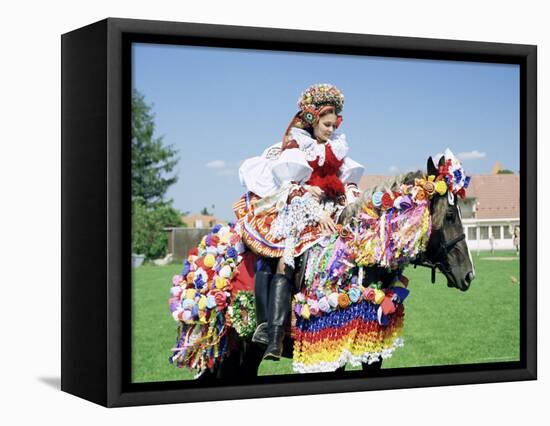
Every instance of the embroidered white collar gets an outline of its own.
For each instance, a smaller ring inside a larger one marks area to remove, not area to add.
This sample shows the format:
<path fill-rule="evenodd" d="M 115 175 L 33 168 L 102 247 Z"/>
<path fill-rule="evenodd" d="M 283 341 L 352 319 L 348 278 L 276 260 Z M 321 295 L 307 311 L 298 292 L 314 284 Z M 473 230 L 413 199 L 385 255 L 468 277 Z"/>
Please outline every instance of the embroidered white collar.
<path fill-rule="evenodd" d="M 297 142 L 300 149 L 305 152 L 307 161 L 312 161 L 318 158 L 319 167 L 323 165 L 325 161 L 325 151 L 324 144 L 319 143 L 314 139 L 310 135 L 306 130 L 293 127 L 290 131 L 290 137 Z M 345 134 L 334 133 L 327 143 L 331 146 L 332 151 L 338 160 L 342 160 L 347 154 L 349 148 L 346 139 Z"/>

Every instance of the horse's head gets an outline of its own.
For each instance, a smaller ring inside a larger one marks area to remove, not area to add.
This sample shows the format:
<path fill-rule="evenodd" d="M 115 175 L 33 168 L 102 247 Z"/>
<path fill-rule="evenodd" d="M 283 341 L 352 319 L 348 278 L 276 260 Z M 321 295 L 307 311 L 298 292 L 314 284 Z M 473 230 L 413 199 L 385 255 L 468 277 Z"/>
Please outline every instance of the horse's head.
<path fill-rule="evenodd" d="M 466 242 L 458 200 L 458 196 L 440 195 L 436 194 L 431 200 L 432 230 L 425 254 L 425 258 L 437 267 L 446 276 L 448 287 L 454 287 L 462 291 L 467 291 L 475 276 L 475 272 L 470 252 Z M 428 175 L 439 175 L 439 170 L 430 156 L 427 163 L 427 169 Z M 438 166 L 443 166 L 446 160 L 443 155 L 439 161 Z"/>
<path fill-rule="evenodd" d="M 383 198 L 396 201 L 391 194 L 398 196 L 404 185 L 408 190 L 418 185 L 426 186 L 431 181 L 431 188 L 429 192 L 429 210 L 431 218 L 431 227 L 428 240 L 420 251 L 416 252 L 412 246 L 400 251 L 401 255 L 407 256 L 406 252 L 412 256 L 409 261 L 421 265 L 431 267 L 433 271 L 437 268 L 446 276 L 448 285 L 466 292 L 475 276 L 474 266 L 465 238 L 459 204 L 459 196 L 464 196 L 469 180 L 451 152 L 447 151 L 439 162 L 439 168 L 435 165 L 431 157 L 428 159 L 427 174 L 419 170 L 395 177 L 365 190 L 359 199 L 347 206 L 340 215 L 339 223 L 344 227 L 363 222 L 362 215 L 370 216 L 370 221 L 383 211 L 392 211 L 390 217 L 403 208 L 390 205 L 383 206 Z M 376 256 L 381 256 L 386 265 L 396 260 L 388 260 L 385 250 L 378 250 L 378 255 L 370 253 L 368 258 L 370 262 L 383 262 Z M 407 236 L 415 235 L 415 238 L 421 238 L 422 233 L 408 232 Z M 413 243 L 405 237 L 398 237 L 397 244 L 407 241 Z M 412 205 L 406 202 L 405 212 Z M 423 190 L 423 201 L 428 193 Z M 386 241 L 386 232 L 381 240 Z M 377 202 L 372 201 L 377 194 Z M 404 213 L 406 219 L 408 213 Z"/>

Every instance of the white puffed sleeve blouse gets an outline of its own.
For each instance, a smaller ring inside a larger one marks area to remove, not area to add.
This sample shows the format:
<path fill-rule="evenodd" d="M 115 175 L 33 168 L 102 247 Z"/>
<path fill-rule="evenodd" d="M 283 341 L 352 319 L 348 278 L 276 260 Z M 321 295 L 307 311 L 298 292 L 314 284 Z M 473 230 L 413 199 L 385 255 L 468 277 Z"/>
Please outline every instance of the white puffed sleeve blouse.
<path fill-rule="evenodd" d="M 290 132 L 290 139 L 296 140 L 299 149 L 286 149 L 281 152 L 281 141 L 269 147 L 259 156 L 245 160 L 239 169 L 239 176 L 241 184 L 248 190 L 261 197 L 266 197 L 274 193 L 286 183 L 290 181 L 302 184 L 308 181 L 313 170 L 307 162 L 319 158 L 319 163 L 324 164 L 324 146 L 311 137 L 305 129 L 292 128 Z M 358 184 L 364 170 L 363 166 L 346 156 L 348 147 L 344 134 L 335 133 L 328 142 L 337 158 L 344 160 L 338 174 L 344 185 L 352 183 Z"/>

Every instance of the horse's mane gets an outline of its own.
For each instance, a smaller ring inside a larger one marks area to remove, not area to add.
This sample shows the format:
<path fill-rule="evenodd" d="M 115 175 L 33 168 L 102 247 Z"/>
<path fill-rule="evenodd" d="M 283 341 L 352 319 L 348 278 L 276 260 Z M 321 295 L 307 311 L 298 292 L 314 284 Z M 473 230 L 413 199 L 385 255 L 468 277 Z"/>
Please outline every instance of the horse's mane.
<path fill-rule="evenodd" d="M 348 206 L 341 214 L 339 222 L 345 224 L 350 222 L 352 218 L 356 217 L 361 210 L 361 206 L 376 192 L 380 191 L 384 192 L 389 191 L 400 191 L 401 185 L 405 184 L 409 185 L 414 184 L 415 179 L 425 177 L 426 173 L 420 170 L 405 173 L 389 178 L 378 184 L 364 190 L 359 198 Z M 445 214 L 446 208 L 445 203 L 434 203 L 432 213 L 432 224 L 433 228 L 438 229 L 442 226 L 442 222 Z"/>
<path fill-rule="evenodd" d="M 418 170 L 417 171 L 405 173 L 394 177 L 391 177 L 384 181 L 370 188 L 365 189 L 360 198 L 356 202 L 362 203 L 367 201 L 375 192 L 380 191 L 398 191 L 403 183 L 409 185 L 414 183 L 415 178 L 421 178 L 426 174 L 419 170 Z"/>

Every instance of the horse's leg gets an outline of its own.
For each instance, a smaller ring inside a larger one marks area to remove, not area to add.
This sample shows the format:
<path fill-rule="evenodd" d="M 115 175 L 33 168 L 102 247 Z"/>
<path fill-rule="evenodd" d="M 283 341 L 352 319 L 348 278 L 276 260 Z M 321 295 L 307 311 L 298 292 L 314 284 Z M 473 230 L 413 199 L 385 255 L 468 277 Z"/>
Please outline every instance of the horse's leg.
<path fill-rule="evenodd" d="M 370 364 L 366 363 L 362 363 L 361 366 L 362 366 L 362 370 L 366 372 L 373 372 L 381 370 L 382 360 L 380 360 Z M 343 366 L 338 368 L 339 369 L 334 370 L 335 373 L 341 373 L 345 372 L 346 365 Z"/>
<path fill-rule="evenodd" d="M 264 351 L 263 346 L 246 341 L 240 341 L 216 366 L 212 374 L 209 370 L 202 375 L 209 373 L 204 379 L 239 379 L 254 378 L 258 376 L 258 369 L 263 357 Z"/>
<path fill-rule="evenodd" d="M 345 372 L 346 366 L 345 364 L 344 366 L 340 367 L 335 370 L 334 369 L 334 373 L 341 373 Z"/>
<path fill-rule="evenodd" d="M 216 378 L 218 371 L 218 366 L 215 366 L 213 370 L 207 369 L 197 378 L 196 377 L 196 381 L 205 382 L 210 382 L 216 380 Z"/>
<path fill-rule="evenodd" d="M 231 379 L 239 377 L 239 373 L 241 362 L 241 349 L 234 349 L 228 354 L 220 360 L 219 364 L 216 369 L 215 373 L 216 378 L 221 379 Z"/>
<path fill-rule="evenodd" d="M 263 346 L 258 345 L 254 343 L 250 343 L 246 342 L 244 348 L 243 355 L 241 359 L 240 370 L 240 374 L 245 378 L 254 378 L 258 376 L 258 370 L 262 360 L 265 350 Z"/>
<path fill-rule="evenodd" d="M 380 360 L 374 362 L 370 364 L 366 363 L 362 363 L 362 369 L 364 372 L 368 372 L 371 373 L 376 372 L 380 370 L 382 365 L 382 359 L 378 359 Z"/>

